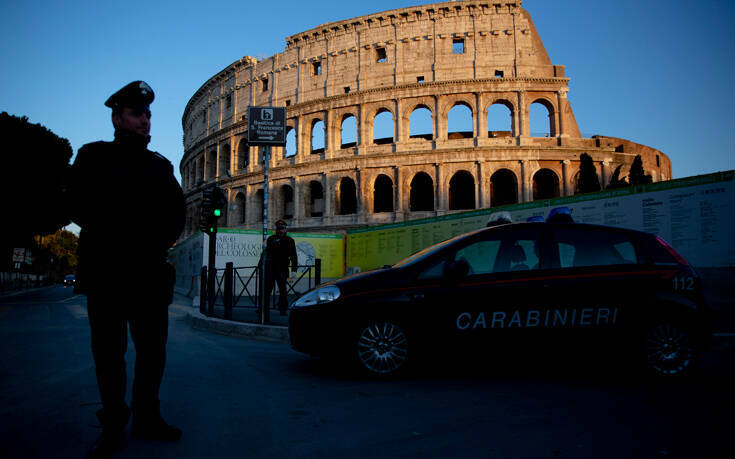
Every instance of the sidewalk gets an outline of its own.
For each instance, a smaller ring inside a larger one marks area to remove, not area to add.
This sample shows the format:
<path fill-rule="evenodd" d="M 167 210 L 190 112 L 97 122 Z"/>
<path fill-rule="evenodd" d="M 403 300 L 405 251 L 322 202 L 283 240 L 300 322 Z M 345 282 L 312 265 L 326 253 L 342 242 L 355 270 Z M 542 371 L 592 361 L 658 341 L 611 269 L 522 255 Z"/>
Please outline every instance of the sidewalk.
<path fill-rule="evenodd" d="M 224 311 L 222 306 L 215 306 L 215 317 L 209 317 L 202 314 L 199 310 L 199 304 L 193 305 L 193 299 L 180 294 L 175 294 L 173 303 L 170 307 L 186 314 L 186 319 L 192 328 L 204 331 L 230 336 L 254 339 L 273 342 L 288 343 L 288 316 L 280 316 L 278 311 L 271 310 L 270 318 L 273 325 L 262 325 L 254 322 L 258 319 L 255 312 L 252 308 L 233 308 L 233 321 L 221 319 Z M 241 322 L 237 320 L 247 320 L 251 322 Z"/>

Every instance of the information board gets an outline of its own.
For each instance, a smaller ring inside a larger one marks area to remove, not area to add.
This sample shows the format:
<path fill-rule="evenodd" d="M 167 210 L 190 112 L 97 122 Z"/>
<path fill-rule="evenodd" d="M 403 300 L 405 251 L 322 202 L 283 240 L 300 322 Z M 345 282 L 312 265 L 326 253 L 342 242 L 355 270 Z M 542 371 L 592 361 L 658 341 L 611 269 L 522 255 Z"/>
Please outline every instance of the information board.
<path fill-rule="evenodd" d="M 601 192 L 499 207 L 455 214 L 426 219 L 347 231 L 347 243 L 346 264 L 348 272 L 363 271 L 392 264 L 426 247 L 472 230 L 484 227 L 493 212 L 508 211 L 514 222 L 524 221 L 533 216 L 546 217 L 552 208 L 562 206 L 570 207 L 575 222 L 606 225 L 639 230 L 657 234 L 667 241 L 691 263 L 699 267 L 735 266 L 735 242 L 728 232 L 735 226 L 735 171 L 719 173 Z"/>

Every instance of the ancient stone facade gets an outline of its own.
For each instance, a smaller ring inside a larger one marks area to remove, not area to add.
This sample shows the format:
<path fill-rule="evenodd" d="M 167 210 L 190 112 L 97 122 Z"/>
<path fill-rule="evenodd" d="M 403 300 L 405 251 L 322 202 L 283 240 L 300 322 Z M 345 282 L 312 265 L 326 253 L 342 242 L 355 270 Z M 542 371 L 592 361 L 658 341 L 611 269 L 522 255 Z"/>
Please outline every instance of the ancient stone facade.
<path fill-rule="evenodd" d="M 221 225 L 257 228 L 262 227 L 264 179 L 261 148 L 247 145 L 247 106 L 286 106 L 289 148 L 273 148 L 270 160 L 269 221 L 284 217 L 294 230 L 329 230 L 433 216 L 465 209 L 480 208 L 574 194 L 580 154 L 587 153 L 594 159 L 601 184 L 605 186 L 618 165 L 626 176 L 635 155 L 642 155 L 645 170 L 657 181 L 672 178 L 670 158 L 655 149 L 622 139 L 602 136 L 582 138 L 567 97 L 569 81 L 562 66 L 553 65 L 528 13 L 521 6 L 521 1 L 483 1 L 471 0 L 432 4 L 389 11 L 327 24 L 286 38 L 286 51 L 259 61 L 251 57 L 241 58 L 211 78 L 191 97 L 183 116 L 185 154 L 179 167 L 189 208 L 185 236 L 198 231 L 198 206 L 202 189 L 215 182 L 227 190 L 231 206 Z M 472 113 L 471 131 L 449 132 L 450 120 L 457 107 Z M 529 133 L 531 108 L 539 106 L 548 117 L 546 133 Z M 377 116 L 392 118 L 392 137 L 374 139 L 374 123 Z M 414 115 L 430 119 L 431 133 L 411 133 Z M 507 123 L 499 128 L 488 125 L 488 115 L 495 109 L 507 114 Z"/>

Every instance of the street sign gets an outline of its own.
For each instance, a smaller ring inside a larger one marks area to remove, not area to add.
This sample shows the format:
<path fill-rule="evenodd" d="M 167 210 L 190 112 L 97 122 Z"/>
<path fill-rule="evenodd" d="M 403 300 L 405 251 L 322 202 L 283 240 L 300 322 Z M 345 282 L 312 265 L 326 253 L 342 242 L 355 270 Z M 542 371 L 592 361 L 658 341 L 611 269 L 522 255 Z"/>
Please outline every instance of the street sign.
<path fill-rule="evenodd" d="M 13 262 L 24 262 L 25 260 L 25 248 L 14 248 L 13 251 Z"/>
<path fill-rule="evenodd" d="M 248 106 L 248 143 L 252 146 L 286 146 L 286 109 L 282 107 L 258 106 Z"/>

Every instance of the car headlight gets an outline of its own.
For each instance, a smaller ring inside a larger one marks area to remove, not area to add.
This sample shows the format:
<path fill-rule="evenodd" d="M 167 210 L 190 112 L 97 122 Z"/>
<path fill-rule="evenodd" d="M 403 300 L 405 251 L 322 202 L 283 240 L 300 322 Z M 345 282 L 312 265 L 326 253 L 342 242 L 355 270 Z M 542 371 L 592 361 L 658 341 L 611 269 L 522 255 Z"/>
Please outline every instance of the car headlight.
<path fill-rule="evenodd" d="M 341 293 L 339 288 L 335 285 L 329 285 L 310 292 L 300 298 L 292 305 L 294 308 L 303 307 L 332 302 L 338 298 Z"/>

